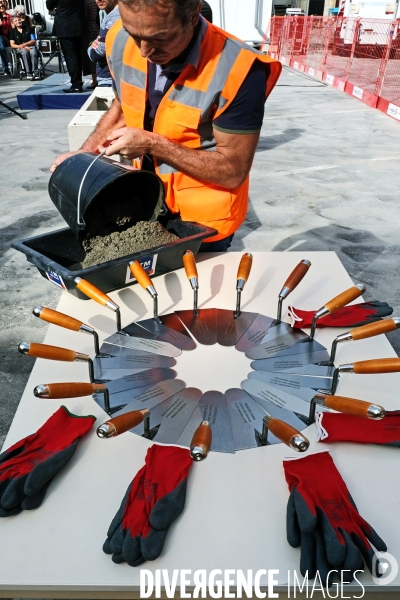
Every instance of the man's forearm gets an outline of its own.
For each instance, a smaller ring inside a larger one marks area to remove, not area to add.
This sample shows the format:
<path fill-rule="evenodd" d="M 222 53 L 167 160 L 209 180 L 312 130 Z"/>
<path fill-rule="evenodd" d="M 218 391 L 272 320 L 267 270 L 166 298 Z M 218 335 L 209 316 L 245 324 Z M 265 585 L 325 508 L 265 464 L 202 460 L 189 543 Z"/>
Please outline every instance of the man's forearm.
<path fill-rule="evenodd" d="M 88 152 L 96 152 L 98 147 L 104 145 L 109 134 L 114 130 L 125 126 L 125 119 L 122 112 L 121 105 L 118 99 L 115 99 L 107 112 L 101 118 L 94 132 L 89 137 L 83 145 L 81 149 Z"/>
<path fill-rule="evenodd" d="M 207 151 L 192 149 L 171 141 L 160 135 L 152 134 L 150 140 L 148 152 L 159 159 L 176 169 L 183 172 L 192 177 L 206 182 L 229 188 L 235 188 L 242 184 L 248 175 L 251 166 L 251 162 L 245 160 L 243 154 L 243 160 L 233 157 L 224 154 L 224 147 L 220 145 L 215 151 Z M 243 136 L 237 136 L 239 139 Z"/>

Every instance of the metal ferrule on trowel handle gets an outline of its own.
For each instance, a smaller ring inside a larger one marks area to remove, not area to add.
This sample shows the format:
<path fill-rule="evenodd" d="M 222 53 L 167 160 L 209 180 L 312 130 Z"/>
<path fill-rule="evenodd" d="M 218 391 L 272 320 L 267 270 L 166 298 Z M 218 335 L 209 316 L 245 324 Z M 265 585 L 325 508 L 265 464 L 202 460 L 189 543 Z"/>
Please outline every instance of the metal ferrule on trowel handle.
<path fill-rule="evenodd" d="M 105 411 L 109 414 L 111 413 L 110 406 L 109 393 L 105 384 L 97 383 L 83 383 L 68 382 L 64 383 L 40 384 L 34 388 L 34 395 L 39 398 L 46 399 L 61 399 L 88 396 L 97 393 L 103 394 Z"/>
<path fill-rule="evenodd" d="M 245 253 L 242 257 L 239 266 L 237 274 L 236 290 L 237 292 L 236 308 L 234 316 L 237 318 L 241 315 L 241 294 L 243 290 L 249 276 L 252 265 L 253 257 L 251 253 Z"/>
<path fill-rule="evenodd" d="M 116 321 L 117 331 L 120 332 L 121 328 L 121 320 L 120 307 L 108 296 L 98 288 L 91 283 L 84 279 L 77 277 L 74 280 L 77 288 L 86 295 L 103 306 L 105 306 L 114 312 L 116 316 Z"/>
<path fill-rule="evenodd" d="M 150 278 L 139 262 L 136 260 L 130 262 L 129 265 L 132 274 L 136 279 L 143 289 L 145 289 L 153 299 L 153 317 L 158 323 L 162 323 L 158 315 L 158 295 L 156 290 Z"/>
<path fill-rule="evenodd" d="M 88 365 L 90 382 L 94 383 L 94 372 L 93 361 L 88 355 L 72 350 L 49 345 L 37 343 L 29 343 L 23 342 L 19 344 L 18 349 L 20 353 L 26 355 L 37 358 L 42 358 L 50 360 L 55 360 L 67 362 L 87 362 Z"/>
<path fill-rule="evenodd" d="M 385 373 L 400 372 L 400 358 L 384 358 L 382 359 L 376 359 L 356 362 L 351 364 L 346 364 L 340 365 L 335 369 L 332 381 L 332 386 L 329 394 L 335 394 L 338 385 L 340 374 L 345 372 L 349 373 L 364 374 L 376 374 Z"/>
<path fill-rule="evenodd" d="M 183 264 L 185 269 L 186 275 L 189 280 L 192 290 L 193 288 L 194 295 L 193 312 L 194 316 L 198 317 L 198 289 L 199 289 L 197 268 L 194 255 L 192 251 L 186 250 L 183 256 Z"/>
<path fill-rule="evenodd" d="M 300 342 L 303 343 L 313 341 L 315 334 L 318 319 L 333 313 L 340 308 L 345 306 L 362 295 L 366 290 L 366 286 L 359 284 L 354 286 L 343 292 L 328 302 L 316 312 L 312 320 L 310 335 Z"/>
<path fill-rule="evenodd" d="M 315 418 L 316 406 L 325 407 L 335 411 L 354 416 L 376 420 L 380 420 L 385 416 L 386 412 L 382 406 L 374 404 L 361 400 L 338 396 L 328 395 L 317 393 L 312 399 L 310 403 L 309 423 L 311 424 L 315 422 Z"/>
<path fill-rule="evenodd" d="M 319 363 L 328 366 L 333 366 L 334 364 L 338 344 L 347 341 L 355 341 L 364 339 L 392 331 L 400 327 L 400 318 L 391 318 L 367 324 L 342 334 L 336 337 L 332 344 L 329 362 L 325 363 Z"/>
<path fill-rule="evenodd" d="M 271 431 L 275 436 L 292 449 L 298 452 L 306 452 L 309 446 L 309 440 L 293 427 L 285 422 L 275 418 L 267 412 L 263 419 L 263 426 L 261 440 L 262 445 L 267 445 L 268 437 L 268 431 Z"/>
<path fill-rule="evenodd" d="M 99 338 L 97 332 L 91 327 L 74 318 L 49 308 L 40 306 L 36 306 L 32 311 L 35 316 L 47 322 L 73 331 L 82 332 L 93 336 L 95 355 L 100 357 L 99 342 Z"/>
<path fill-rule="evenodd" d="M 272 324 L 272 326 L 278 325 L 281 321 L 282 311 L 282 303 L 285 298 L 294 290 L 304 277 L 308 271 L 311 265 L 311 261 L 304 259 L 298 264 L 289 276 L 279 294 L 278 298 L 278 302 L 277 315 L 276 320 Z"/>
<path fill-rule="evenodd" d="M 101 438 L 106 438 L 115 437 L 135 427 L 143 422 L 144 424 L 144 437 L 148 439 L 150 432 L 150 410 L 146 409 L 131 411 L 120 415 L 109 420 L 104 423 L 97 428 L 97 435 Z"/>

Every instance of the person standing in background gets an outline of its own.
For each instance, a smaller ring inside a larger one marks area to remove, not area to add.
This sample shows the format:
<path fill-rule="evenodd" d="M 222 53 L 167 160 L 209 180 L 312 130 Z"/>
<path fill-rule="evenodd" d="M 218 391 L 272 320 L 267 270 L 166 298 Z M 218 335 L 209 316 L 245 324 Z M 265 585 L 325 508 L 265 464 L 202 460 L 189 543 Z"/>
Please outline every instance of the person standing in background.
<path fill-rule="evenodd" d="M 109 29 L 120 17 L 119 9 L 117 5 L 117 0 L 95 0 L 98 7 L 101 11 L 105 11 L 106 15 L 101 24 L 98 37 L 92 42 L 87 51 L 89 59 L 95 64 L 96 68 L 98 85 L 102 87 L 112 87 L 112 79 L 106 58 L 105 38 Z"/>
<path fill-rule="evenodd" d="M 83 36 L 82 47 L 82 53 L 83 75 L 92 75 L 92 83 L 87 87 L 90 89 L 96 88 L 98 84 L 96 72 L 96 66 L 90 59 L 88 55 L 87 50 L 91 43 L 98 37 L 100 28 L 99 11 L 96 0 L 84 0 L 85 24 L 85 32 Z"/>
<path fill-rule="evenodd" d="M 0 55 L 2 66 L 4 76 L 11 76 L 6 49 L 6 41 L 9 37 L 9 33 L 11 28 L 11 16 L 7 12 L 8 5 L 6 0 L 0 0 Z"/>
<path fill-rule="evenodd" d="M 55 16 L 53 30 L 53 34 L 59 38 L 62 50 L 71 80 L 71 86 L 62 90 L 66 93 L 78 93 L 82 92 L 83 81 L 82 80 L 82 40 L 85 30 L 84 5 L 82 0 L 46 0 L 46 6 L 49 11 L 56 11 Z"/>

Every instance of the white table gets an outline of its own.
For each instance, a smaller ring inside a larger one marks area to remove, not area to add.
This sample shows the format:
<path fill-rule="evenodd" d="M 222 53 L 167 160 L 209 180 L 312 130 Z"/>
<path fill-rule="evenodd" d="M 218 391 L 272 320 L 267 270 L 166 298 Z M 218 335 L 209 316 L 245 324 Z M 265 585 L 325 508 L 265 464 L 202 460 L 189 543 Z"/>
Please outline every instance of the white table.
<path fill-rule="evenodd" d="M 80 444 L 74 458 L 50 486 L 43 504 L 39 509 L 0 521 L 1 556 L 0 565 L 0 597 L 124 598 L 133 596 L 138 589 L 140 569 L 115 564 L 101 551 L 108 527 L 132 478 L 142 465 L 149 442 L 130 433 L 108 440 L 98 439 L 94 429 Z M 299 570 L 300 551 L 289 547 L 286 540 L 285 518 L 288 489 L 283 475 L 282 458 L 295 453 L 283 445 L 241 451 L 234 455 L 213 453 L 204 462 L 194 464 L 190 477 L 185 511 L 171 528 L 162 554 L 157 561 L 143 564 L 144 569 L 191 569 L 229 569 L 240 570 L 279 569 L 278 581 L 283 590 L 287 585 L 287 571 Z M 386 542 L 390 553 L 400 558 L 400 503 L 399 450 L 392 448 L 350 444 L 331 445 L 333 458 L 352 494 L 361 514 L 378 532 Z M 308 258 L 313 263 L 309 273 L 289 299 L 295 307 L 314 309 L 353 284 L 334 252 L 285 253 L 255 253 L 251 277 L 243 294 L 243 309 L 275 316 L 278 292 L 288 274 L 301 259 Z M 37 384 L 67 381 L 88 381 L 86 364 L 37 360 L 30 377 L 5 443 L 4 449 L 34 431 L 57 409 L 61 402 L 34 398 L 33 389 Z M 177 360 L 178 378 L 203 390 L 238 387 L 249 371 L 249 360 L 241 353 L 217 345 L 183 353 Z M 199 257 L 200 306 L 228 308 L 235 306 L 235 282 L 240 253 Z M 342 374 L 339 386 L 340 394 L 382 404 L 388 409 L 398 408 L 400 374 L 366 375 Z M 92 301 L 82 301 L 65 292 L 57 309 L 96 327 L 102 339 L 115 331 L 114 314 Z M 154 279 L 159 295 L 161 313 L 192 307 L 192 293 L 183 269 Z M 121 307 L 123 325 L 151 315 L 152 303 L 147 293 L 137 285 L 109 294 Z M 339 345 L 337 363 L 381 357 L 394 357 L 395 353 L 385 336 Z M 92 354 L 91 337 L 50 326 L 44 342 Z M 63 401 L 69 410 L 77 414 L 94 414 L 98 419 L 96 426 L 108 417 L 90 397 Z M 342 329 L 317 330 L 317 339 L 327 347 Z M 311 441 L 310 453 L 330 447 L 315 443 L 315 425 L 304 431 Z M 359 578 L 369 591 L 377 591 L 368 573 Z M 38 298 L 36 303 L 46 305 L 46 298 Z M 391 585 L 400 587 L 400 575 Z M 354 594 L 361 593 L 357 585 Z"/>

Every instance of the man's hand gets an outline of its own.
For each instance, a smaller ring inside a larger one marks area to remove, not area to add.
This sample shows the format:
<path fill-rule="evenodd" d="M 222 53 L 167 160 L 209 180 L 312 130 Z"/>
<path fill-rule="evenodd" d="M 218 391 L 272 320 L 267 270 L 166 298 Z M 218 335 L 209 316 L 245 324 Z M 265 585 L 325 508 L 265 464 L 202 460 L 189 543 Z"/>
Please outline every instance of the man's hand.
<path fill-rule="evenodd" d="M 92 43 L 90 47 L 95 50 L 100 46 L 101 42 L 100 36 L 98 36 Z"/>
<path fill-rule="evenodd" d="M 155 136 L 150 132 L 139 129 L 128 127 L 123 127 L 112 132 L 106 139 L 111 142 L 106 153 L 107 157 L 118 153 L 126 158 L 133 159 L 143 155 L 149 152 L 151 152 L 152 140 Z"/>
<path fill-rule="evenodd" d="M 54 172 L 55 170 L 63 161 L 71 156 L 75 155 L 79 153 L 84 152 L 85 151 L 81 149 L 76 151 L 66 153 L 58 156 L 56 158 L 50 167 L 50 172 Z"/>

